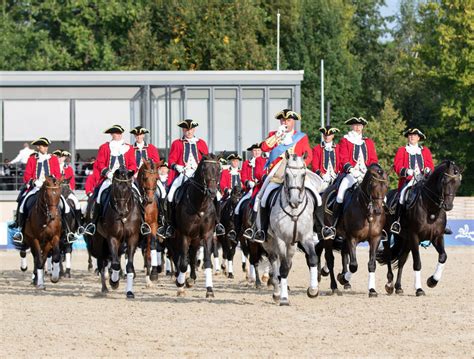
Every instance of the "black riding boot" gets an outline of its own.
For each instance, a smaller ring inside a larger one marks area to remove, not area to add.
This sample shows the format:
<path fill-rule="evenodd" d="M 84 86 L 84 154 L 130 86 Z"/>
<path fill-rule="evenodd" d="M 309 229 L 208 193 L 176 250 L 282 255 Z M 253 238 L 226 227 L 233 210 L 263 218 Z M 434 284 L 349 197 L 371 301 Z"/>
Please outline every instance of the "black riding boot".
<path fill-rule="evenodd" d="M 86 226 L 84 230 L 84 233 L 91 236 L 95 234 L 96 230 L 97 223 L 101 212 L 101 204 L 99 203 L 94 203 L 93 206 L 92 213 L 92 217 L 90 221 Z"/>
<path fill-rule="evenodd" d="M 314 233 L 318 235 L 321 234 L 324 227 L 324 216 L 323 207 L 321 206 L 317 206 L 319 207 L 316 207 L 313 213 L 313 222 L 314 220 L 313 229 Z M 319 242 L 319 237 L 318 240 Z"/>
<path fill-rule="evenodd" d="M 214 200 L 214 204 L 216 212 L 216 224 L 215 231 L 217 236 L 221 236 L 225 235 L 225 230 L 224 226 L 220 223 L 220 205 L 216 198 Z"/>
<path fill-rule="evenodd" d="M 323 227 L 322 234 L 324 239 L 334 239 L 336 235 L 336 227 L 343 208 L 343 204 L 341 204 L 336 201 L 333 208 L 332 224 L 330 227 L 326 226 Z"/>
<path fill-rule="evenodd" d="M 392 224 L 390 230 L 391 232 L 395 234 L 399 234 L 401 230 L 400 218 L 401 214 L 401 209 L 402 205 L 399 203 L 397 203 L 395 215 L 395 218 L 397 218 Z"/>
<path fill-rule="evenodd" d="M 253 239 L 256 227 L 256 220 L 257 212 L 253 211 L 253 209 L 252 208 L 250 215 L 250 220 L 249 218 L 250 226 L 250 227 L 244 230 L 243 236 L 248 240 L 252 240 Z"/>
<path fill-rule="evenodd" d="M 18 226 L 17 227 L 17 231 L 13 236 L 13 240 L 20 243 L 23 242 L 23 237 L 22 230 L 24 227 L 26 220 L 26 216 L 25 214 L 18 211 L 17 214 L 17 222 Z"/>
<path fill-rule="evenodd" d="M 168 201 L 166 201 L 166 207 L 165 215 L 166 227 L 165 236 L 166 238 L 170 238 L 174 236 L 175 230 L 174 230 L 172 217 L 173 203 Z"/>
<path fill-rule="evenodd" d="M 261 229 L 257 230 L 253 239 L 254 242 L 261 243 L 265 242 L 269 223 L 269 217 L 267 209 L 264 207 L 260 207 L 260 225 Z"/>

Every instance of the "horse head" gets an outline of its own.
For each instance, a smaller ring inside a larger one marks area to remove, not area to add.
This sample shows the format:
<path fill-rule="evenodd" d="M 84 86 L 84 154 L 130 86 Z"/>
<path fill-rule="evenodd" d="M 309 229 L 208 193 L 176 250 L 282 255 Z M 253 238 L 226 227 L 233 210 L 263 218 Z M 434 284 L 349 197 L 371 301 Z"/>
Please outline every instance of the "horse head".
<path fill-rule="evenodd" d="M 147 160 L 143 162 L 138 173 L 138 182 L 140 190 L 146 199 L 148 204 L 153 203 L 155 194 L 157 189 L 157 182 L 159 177 L 158 170 L 158 166 L 151 160 Z"/>
<path fill-rule="evenodd" d="M 61 178 L 61 193 L 65 199 L 66 198 L 67 198 L 72 191 L 70 187 L 70 181 L 72 177 L 66 178 L 63 175 Z"/>
<path fill-rule="evenodd" d="M 61 192 L 61 187 L 62 181 L 57 179 L 52 176 L 46 176 L 45 180 L 40 190 L 38 197 L 38 201 L 43 204 L 46 209 L 46 213 L 48 221 L 53 220 L 60 215 L 58 207 L 60 202 Z"/>
<path fill-rule="evenodd" d="M 111 189 L 111 202 L 112 206 L 116 211 L 122 218 L 127 216 L 130 210 L 130 204 L 132 200 L 133 194 L 132 184 L 133 180 L 134 172 L 123 167 L 121 167 L 115 171 L 113 175 Z"/>
<path fill-rule="evenodd" d="M 389 185 L 388 175 L 378 163 L 370 165 L 367 169 L 367 171 L 361 184 L 361 188 L 363 193 L 368 197 L 369 203 L 374 202 L 380 204 L 375 209 L 376 214 L 381 214 L 382 208 L 382 204 L 388 191 Z"/>
<path fill-rule="evenodd" d="M 295 154 L 290 155 L 287 151 L 285 155 L 287 162 L 285 170 L 284 185 L 284 189 L 286 193 L 289 203 L 292 208 L 296 208 L 304 201 L 305 185 L 304 187 L 306 172 L 306 167 L 305 160 L 307 156 L 306 151 L 303 156 L 299 156 Z"/>
<path fill-rule="evenodd" d="M 207 195 L 211 197 L 211 200 L 215 198 L 219 189 L 220 170 L 219 157 L 211 153 L 207 155 L 203 155 L 201 160 L 198 166 L 193 179 L 193 183 L 198 185 L 202 192 Z"/>
<path fill-rule="evenodd" d="M 230 199 L 232 206 L 236 206 L 242 197 L 243 193 L 242 187 L 240 186 L 234 186 L 232 189 L 230 196 Z"/>
<path fill-rule="evenodd" d="M 454 205 L 454 197 L 461 184 L 462 178 L 462 169 L 452 161 L 446 160 L 437 166 L 434 172 L 430 176 L 425 186 L 430 187 L 435 186 L 435 190 L 439 198 L 439 207 L 447 211 L 452 210 Z"/>

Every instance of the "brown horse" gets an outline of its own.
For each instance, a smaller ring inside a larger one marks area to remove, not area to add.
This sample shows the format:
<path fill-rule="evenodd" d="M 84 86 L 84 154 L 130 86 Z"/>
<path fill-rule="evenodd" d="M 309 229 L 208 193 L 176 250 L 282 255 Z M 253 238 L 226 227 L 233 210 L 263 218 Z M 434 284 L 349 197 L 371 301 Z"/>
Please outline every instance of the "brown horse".
<path fill-rule="evenodd" d="M 147 286 L 151 286 L 151 280 L 156 280 L 158 277 L 158 256 L 161 256 L 161 250 L 158 254 L 158 243 L 157 236 L 159 212 L 158 207 L 158 203 L 156 195 L 157 187 L 157 182 L 159 178 L 158 169 L 160 164 L 156 164 L 151 160 L 145 160 L 139 170 L 137 178 L 138 186 L 143 199 L 144 213 L 144 219 L 147 226 L 150 227 L 142 231 L 145 238 L 144 255 L 144 259 L 146 271 L 146 280 Z"/>
<path fill-rule="evenodd" d="M 121 252 L 126 246 L 127 254 L 127 262 L 126 266 L 127 280 L 126 294 L 128 298 L 134 298 L 133 287 L 133 281 L 135 274 L 133 262 L 134 254 L 138 244 L 140 232 L 140 227 L 142 218 L 138 194 L 135 194 L 132 185 L 134 173 L 123 168 L 115 170 L 110 188 L 110 199 L 105 205 L 102 213 L 98 220 L 95 234 L 91 237 L 85 236 L 88 249 L 93 256 L 97 259 L 97 268 L 101 275 L 102 289 L 102 293 L 108 293 L 105 277 L 105 272 L 107 269 L 107 263 L 110 259 L 112 273 L 109 279 L 109 283 L 113 289 L 118 289 L 120 278 L 120 260 Z"/>
<path fill-rule="evenodd" d="M 343 285 L 348 286 L 352 275 L 357 271 L 358 267 L 356 255 L 356 247 L 358 243 L 365 241 L 369 241 L 369 260 L 368 264 L 369 276 L 369 297 L 376 297 L 375 282 L 376 254 L 381 238 L 385 223 L 384 199 L 388 189 L 388 174 L 377 164 L 373 164 L 369 166 L 362 182 L 358 187 L 354 189 L 353 193 L 344 199 L 344 211 L 338 223 L 336 230 L 337 236 L 342 237 L 344 241 L 341 254 L 342 258 L 343 270 L 338 276 L 339 282 Z M 334 266 L 334 257 L 330 255 L 326 257 L 331 279 L 331 288 L 333 291 L 337 290 L 337 285 L 335 279 L 333 270 Z M 332 185 L 323 193 L 323 206 L 326 207 L 329 195 L 337 189 Z M 332 251 L 333 240 L 324 240 L 324 247 L 325 251 Z M 325 218 L 326 223 L 330 223 L 332 213 L 325 212 Z"/>
<path fill-rule="evenodd" d="M 212 280 L 211 257 L 214 241 L 214 232 L 217 216 L 214 203 L 219 187 L 220 170 L 218 157 L 213 154 L 203 155 L 193 177 L 189 178 L 182 186 L 182 198 L 176 205 L 174 215 L 176 226 L 176 232 L 174 238 L 167 239 L 167 244 L 178 272 L 176 283 L 178 290 L 178 296 L 184 295 L 184 285 L 192 286 L 196 278 L 196 255 L 202 243 L 204 247 L 204 263 L 206 279 L 206 297 L 214 297 Z M 190 278 L 185 281 L 185 275 L 189 263 L 191 268 Z"/>
<path fill-rule="evenodd" d="M 401 230 L 400 235 L 393 235 L 394 244 L 391 248 L 389 241 L 384 243 L 384 249 L 378 253 L 377 258 L 380 264 L 388 264 L 387 283 L 385 287 L 388 294 L 392 294 L 394 290 L 393 283 L 393 275 L 391 263 L 399 265 L 395 287 L 396 294 L 403 294 L 401 280 L 403 267 L 411 250 L 413 259 L 413 268 L 415 272 L 415 279 L 416 297 L 425 295 L 421 285 L 421 260 L 419 250 L 420 241 L 430 241 L 438 252 L 438 262 L 435 273 L 427 279 L 428 287 L 433 288 L 437 285 L 441 277 L 447 258 L 444 245 L 444 232 L 447 220 L 446 212 L 452 210 L 454 198 L 461 183 L 462 171 L 453 161 L 445 161 L 438 165 L 428 179 L 418 182 L 412 189 L 416 197 L 413 205 L 408 205 L 400 218 Z M 386 228 L 389 228 L 396 218 L 390 215 Z M 391 198 L 396 195 L 396 191 L 392 191 L 389 195 L 389 203 Z"/>
<path fill-rule="evenodd" d="M 19 244 L 15 242 L 15 246 L 23 252 L 30 247 L 34 260 L 34 283 L 36 283 L 38 289 L 45 289 L 44 280 L 44 266 L 48 255 L 52 250 L 53 271 L 51 277 L 51 282 L 56 283 L 59 279 L 60 259 L 61 259 L 59 246 L 62 228 L 61 223 L 61 212 L 59 208 L 61 193 L 61 181 L 51 176 L 47 176 L 42 186 L 37 193 L 34 204 L 27 217 L 23 231 L 23 242 Z"/>

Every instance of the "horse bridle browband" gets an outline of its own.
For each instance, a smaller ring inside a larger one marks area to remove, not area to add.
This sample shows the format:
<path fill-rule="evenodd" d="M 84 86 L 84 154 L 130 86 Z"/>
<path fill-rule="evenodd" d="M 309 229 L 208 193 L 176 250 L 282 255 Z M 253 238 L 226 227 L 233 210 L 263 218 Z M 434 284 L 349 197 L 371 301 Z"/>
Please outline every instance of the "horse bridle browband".
<path fill-rule="evenodd" d="M 425 189 L 427 196 L 427 198 L 431 201 L 440 209 L 442 209 L 445 203 L 445 198 L 448 197 L 455 197 L 455 192 L 454 194 L 450 193 L 446 194 L 444 192 L 444 186 L 441 186 L 441 193 L 439 197 L 437 199 L 437 193 L 436 193 L 424 184 L 422 187 L 422 193 Z M 458 178 L 462 181 L 462 175 L 459 173 L 454 175 L 444 172 L 443 175 L 450 178 Z"/>

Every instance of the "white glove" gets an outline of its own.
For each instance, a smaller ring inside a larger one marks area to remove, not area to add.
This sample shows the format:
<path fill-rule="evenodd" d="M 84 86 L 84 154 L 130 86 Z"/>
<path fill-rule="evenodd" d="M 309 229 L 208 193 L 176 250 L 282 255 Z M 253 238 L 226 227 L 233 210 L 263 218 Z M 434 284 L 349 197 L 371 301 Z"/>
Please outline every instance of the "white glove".
<path fill-rule="evenodd" d="M 330 174 L 328 172 L 326 173 L 322 176 L 323 181 L 328 183 L 331 182 L 331 178 L 332 179 Z"/>
<path fill-rule="evenodd" d="M 413 176 L 414 172 L 414 170 L 412 169 L 408 169 L 407 172 L 407 177 L 412 176 Z"/>
<path fill-rule="evenodd" d="M 354 178 L 358 178 L 362 176 L 362 174 L 359 169 L 352 168 L 349 172 Z"/>
<path fill-rule="evenodd" d="M 247 182 L 248 187 L 251 189 L 255 187 L 255 182 L 250 180 Z"/>
<path fill-rule="evenodd" d="M 281 137 L 286 133 L 287 129 L 287 126 L 285 125 L 281 125 L 278 129 L 276 133 L 276 137 L 282 138 Z"/>
<path fill-rule="evenodd" d="M 179 174 L 183 173 L 184 169 L 184 166 L 180 165 L 178 165 L 178 164 L 174 166 L 175 170 L 179 173 L 181 173 Z"/>
<path fill-rule="evenodd" d="M 106 175 L 107 178 L 111 180 L 113 179 L 113 173 L 112 171 L 108 171 Z"/>
<path fill-rule="evenodd" d="M 34 181 L 35 187 L 41 188 L 40 187 L 42 186 L 43 182 L 42 180 L 38 179 Z"/>
<path fill-rule="evenodd" d="M 430 174 L 431 173 L 431 169 L 427 167 L 426 167 L 423 169 L 423 173 L 426 175 Z"/>

